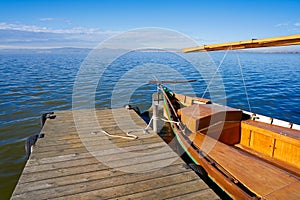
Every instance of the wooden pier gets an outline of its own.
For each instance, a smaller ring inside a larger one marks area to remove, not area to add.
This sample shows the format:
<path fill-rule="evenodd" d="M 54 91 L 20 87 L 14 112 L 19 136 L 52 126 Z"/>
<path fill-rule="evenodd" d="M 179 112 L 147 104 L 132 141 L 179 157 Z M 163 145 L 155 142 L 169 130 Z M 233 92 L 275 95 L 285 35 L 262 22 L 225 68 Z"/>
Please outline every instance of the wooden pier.
<path fill-rule="evenodd" d="M 54 113 L 55 118 L 47 120 L 41 132 L 45 137 L 39 138 L 27 163 L 11 198 L 14 199 L 119 199 L 220 199 L 191 169 L 187 168 L 185 164 L 181 159 L 158 135 L 151 132 L 147 134 L 141 130 L 147 125 L 134 111 L 121 108 L 110 110 L 88 110 L 62 111 Z M 139 137 L 136 139 L 126 138 L 126 131 Z M 112 135 L 125 136 L 125 138 L 112 137 Z M 97 119 L 97 123 L 93 119 Z"/>

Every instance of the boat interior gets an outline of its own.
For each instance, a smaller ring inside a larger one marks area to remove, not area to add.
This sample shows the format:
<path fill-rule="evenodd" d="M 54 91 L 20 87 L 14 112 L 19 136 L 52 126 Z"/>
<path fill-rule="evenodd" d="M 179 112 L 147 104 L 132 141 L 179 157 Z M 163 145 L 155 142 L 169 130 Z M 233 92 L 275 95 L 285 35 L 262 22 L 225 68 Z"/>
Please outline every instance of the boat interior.
<path fill-rule="evenodd" d="M 179 94 L 173 94 L 180 104 L 176 110 L 178 117 L 184 126 L 185 132 L 194 147 L 200 149 L 221 169 L 222 173 L 234 181 L 240 183 L 259 197 L 268 199 L 277 198 L 282 195 L 299 193 L 300 183 L 299 179 L 300 175 L 300 126 L 279 120 L 216 104 L 207 99 L 186 96 Z"/>

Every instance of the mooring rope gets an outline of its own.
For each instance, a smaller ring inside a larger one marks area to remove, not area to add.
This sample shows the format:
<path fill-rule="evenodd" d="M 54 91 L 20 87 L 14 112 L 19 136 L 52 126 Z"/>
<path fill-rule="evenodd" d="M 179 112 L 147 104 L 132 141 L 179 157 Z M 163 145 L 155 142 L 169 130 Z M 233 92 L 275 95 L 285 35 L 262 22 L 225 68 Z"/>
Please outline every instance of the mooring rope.
<path fill-rule="evenodd" d="M 119 138 L 128 139 L 133 140 L 138 138 L 138 136 L 131 134 L 129 133 L 134 131 L 128 131 L 126 134 L 126 136 L 116 135 L 110 133 L 104 130 L 99 130 L 101 131 L 94 131 L 90 133 L 95 135 L 99 132 L 101 132 L 110 137 Z"/>
<path fill-rule="evenodd" d="M 131 134 L 133 132 L 137 132 L 142 131 L 146 134 L 150 132 L 147 130 L 151 127 L 150 126 L 154 119 L 161 120 L 165 122 L 174 123 L 178 125 L 181 123 L 179 122 L 174 121 L 170 120 L 167 120 L 159 117 L 155 117 L 153 116 L 150 120 L 146 127 L 142 129 L 131 130 L 131 131 L 126 132 L 126 136 L 124 136 L 112 134 L 104 130 L 96 131 L 91 132 L 91 134 L 98 134 L 96 133 L 100 132 L 104 133 L 107 136 L 109 137 L 120 138 L 134 140 L 134 139 L 138 139 L 138 136 Z"/>
<path fill-rule="evenodd" d="M 164 121 L 165 122 L 174 123 L 179 125 L 181 123 L 179 122 L 174 121 L 170 120 L 167 120 L 163 118 L 157 117 L 152 117 L 149 122 L 147 126 L 145 126 L 147 127 L 142 130 L 147 130 L 150 126 L 153 120 L 157 119 L 158 120 Z"/>
<path fill-rule="evenodd" d="M 160 84 L 160 89 L 162 92 L 164 96 L 168 102 L 168 103 L 170 106 L 177 119 L 179 119 L 178 114 L 177 116 L 177 112 L 173 106 L 172 103 L 165 92 L 162 86 Z M 178 122 L 170 120 L 170 122 L 176 123 L 178 126 L 181 132 L 182 131 L 185 135 L 185 129 L 182 128 L 182 124 L 180 120 Z"/>

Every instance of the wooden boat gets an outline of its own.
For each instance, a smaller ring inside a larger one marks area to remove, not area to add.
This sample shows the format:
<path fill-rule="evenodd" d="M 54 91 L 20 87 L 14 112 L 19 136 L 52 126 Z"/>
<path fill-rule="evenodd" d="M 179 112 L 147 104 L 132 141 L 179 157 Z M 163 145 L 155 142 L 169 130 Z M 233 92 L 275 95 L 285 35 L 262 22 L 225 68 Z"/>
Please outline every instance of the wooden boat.
<path fill-rule="evenodd" d="M 171 124 L 174 133 L 181 147 L 199 169 L 205 169 L 201 173 L 207 173 L 208 177 L 212 180 L 231 197 L 235 199 L 300 199 L 300 126 L 276 119 L 213 103 L 207 99 L 186 96 L 172 92 L 162 85 L 162 82 L 158 82 L 159 87 L 163 94 L 165 114 Z M 288 37 L 281 37 L 273 39 L 254 40 L 199 47 L 188 48 L 183 50 L 185 52 L 193 52 L 198 51 L 235 49 L 259 47 L 272 46 L 280 46 L 300 43 L 300 34 Z"/>

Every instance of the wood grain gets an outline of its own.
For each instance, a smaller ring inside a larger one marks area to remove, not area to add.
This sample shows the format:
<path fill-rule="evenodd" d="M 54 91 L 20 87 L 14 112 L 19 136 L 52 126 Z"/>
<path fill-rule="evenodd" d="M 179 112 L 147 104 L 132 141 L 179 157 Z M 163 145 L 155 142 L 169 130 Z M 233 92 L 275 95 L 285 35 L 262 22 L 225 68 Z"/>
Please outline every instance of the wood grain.
<path fill-rule="evenodd" d="M 193 199 L 197 198 L 214 199 L 220 199 L 192 170 L 184 167 L 184 163 L 160 137 L 154 133 L 146 134 L 142 132 L 141 127 L 146 127 L 145 122 L 133 111 L 129 111 L 122 108 L 113 110 L 84 110 L 55 112 L 56 118 L 47 120 L 41 132 L 46 136 L 38 140 L 19 180 L 11 199 L 127 199 L 157 199 L 176 198 Z M 140 129 L 131 134 L 136 134 L 139 138 L 135 140 L 128 140 L 120 138 L 109 138 L 100 132 L 104 130 L 115 135 L 122 135 L 133 129 Z M 92 121 L 92 117 L 97 118 L 98 124 Z M 129 174 L 128 170 L 134 171 Z M 80 121 L 75 123 L 75 119 Z M 121 131 L 119 126 L 123 127 Z"/>

